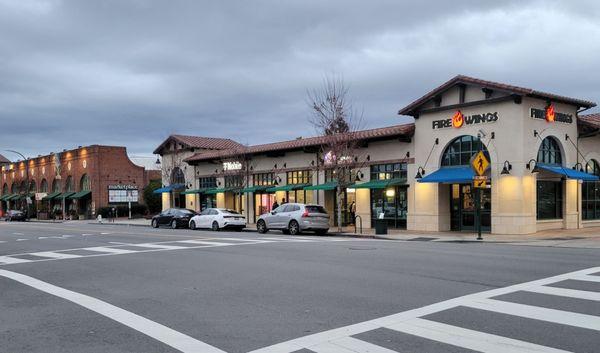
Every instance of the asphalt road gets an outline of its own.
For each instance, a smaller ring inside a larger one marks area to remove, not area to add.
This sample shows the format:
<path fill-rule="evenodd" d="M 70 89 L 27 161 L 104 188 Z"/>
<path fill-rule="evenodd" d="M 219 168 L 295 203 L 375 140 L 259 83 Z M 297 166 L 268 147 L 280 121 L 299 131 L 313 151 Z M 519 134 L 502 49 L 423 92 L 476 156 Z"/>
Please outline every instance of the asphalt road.
<path fill-rule="evenodd" d="M 600 352 L 600 250 L 578 249 L 471 243 L 440 243 L 308 236 L 292 237 L 273 232 L 263 236 L 254 233 L 195 231 L 84 224 L 0 223 L 0 352 L 250 352 L 463 352 L 480 351 L 495 352 L 550 351 Z"/>

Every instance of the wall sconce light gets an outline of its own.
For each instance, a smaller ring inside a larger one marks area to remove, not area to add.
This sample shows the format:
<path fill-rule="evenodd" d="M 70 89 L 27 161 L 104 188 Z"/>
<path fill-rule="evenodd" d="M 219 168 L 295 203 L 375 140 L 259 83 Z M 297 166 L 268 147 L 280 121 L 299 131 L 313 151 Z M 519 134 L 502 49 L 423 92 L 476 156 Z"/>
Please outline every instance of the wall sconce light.
<path fill-rule="evenodd" d="M 364 174 L 362 172 L 358 171 L 355 178 L 355 181 L 361 181 L 364 176 Z"/>
<path fill-rule="evenodd" d="M 410 151 L 407 151 L 405 157 L 406 159 L 410 158 Z"/>
<path fill-rule="evenodd" d="M 579 170 L 580 172 L 584 172 L 584 169 L 582 163 L 578 162 L 571 168 L 574 170 Z"/>
<path fill-rule="evenodd" d="M 370 155 L 367 155 L 366 160 L 369 161 L 370 161 L 371 157 L 370 159 Z"/>
<path fill-rule="evenodd" d="M 253 171 L 254 167 L 253 169 L 253 166 L 250 166 L 250 170 Z"/>
<path fill-rule="evenodd" d="M 539 135 L 538 131 L 536 130 L 534 130 L 533 133 L 534 137 L 538 137 Z"/>
<path fill-rule="evenodd" d="M 221 181 L 217 181 L 217 185 L 220 186 L 221 185 Z"/>
<path fill-rule="evenodd" d="M 511 170 L 512 170 L 512 166 L 507 159 L 504 163 L 503 168 L 500 174 L 503 175 L 509 175 Z"/>
<path fill-rule="evenodd" d="M 273 169 L 277 169 L 277 164 L 274 164 L 274 165 Z"/>
<path fill-rule="evenodd" d="M 314 166 L 315 165 L 315 161 L 313 159 L 311 162 L 311 166 Z"/>
<path fill-rule="evenodd" d="M 534 159 L 532 159 L 527 162 L 526 167 L 529 171 L 530 169 L 532 174 L 536 174 L 540 172 L 540 171 L 537 165 L 537 161 Z M 533 162 L 533 167 L 532 169 L 531 164 Z"/>
<path fill-rule="evenodd" d="M 415 177 L 415 179 L 421 179 L 426 172 L 425 171 L 422 167 L 418 167 L 418 169 L 417 173 Z"/>

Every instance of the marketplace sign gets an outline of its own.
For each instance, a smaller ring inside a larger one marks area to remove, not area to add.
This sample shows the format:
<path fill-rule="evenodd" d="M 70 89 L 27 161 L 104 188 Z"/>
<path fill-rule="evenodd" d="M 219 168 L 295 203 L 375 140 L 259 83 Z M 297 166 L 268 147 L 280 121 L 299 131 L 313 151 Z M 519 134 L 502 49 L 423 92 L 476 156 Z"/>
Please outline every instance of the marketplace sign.
<path fill-rule="evenodd" d="M 466 125 L 471 125 L 489 123 L 496 122 L 498 119 L 498 112 L 491 112 L 479 114 L 475 114 L 466 116 L 460 111 L 455 112 L 452 118 L 437 120 L 432 121 L 432 129 L 440 129 L 453 127 L 454 128 L 460 128 Z"/>
<path fill-rule="evenodd" d="M 545 120 L 550 123 L 559 122 L 569 124 L 573 123 L 573 116 L 570 114 L 556 112 L 554 106 L 551 104 L 544 109 L 530 108 L 530 117 L 536 119 Z"/>

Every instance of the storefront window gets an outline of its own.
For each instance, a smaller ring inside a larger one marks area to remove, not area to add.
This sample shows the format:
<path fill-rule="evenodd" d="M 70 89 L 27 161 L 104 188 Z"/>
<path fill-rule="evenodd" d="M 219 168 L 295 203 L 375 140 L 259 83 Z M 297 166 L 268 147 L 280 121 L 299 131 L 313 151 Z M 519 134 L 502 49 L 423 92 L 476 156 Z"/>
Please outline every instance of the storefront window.
<path fill-rule="evenodd" d="M 31 181 L 29 185 L 29 190 L 27 190 L 31 193 L 32 193 L 36 192 L 36 183 L 35 181 Z"/>
<path fill-rule="evenodd" d="M 60 189 L 60 185 L 59 180 L 55 178 L 53 181 L 52 186 L 52 191 L 53 193 L 62 191 Z"/>
<path fill-rule="evenodd" d="M 593 220 L 600 219 L 600 182 L 591 182 L 587 181 L 582 183 L 582 216 L 583 220 Z M 596 160 L 591 160 L 586 167 L 586 172 L 595 175 L 600 176 L 600 166 Z"/>
<path fill-rule="evenodd" d="M 227 188 L 237 188 L 242 186 L 243 184 L 243 180 L 242 176 L 238 175 L 231 175 L 229 176 L 225 176 L 224 181 L 226 189 Z"/>
<path fill-rule="evenodd" d="M 325 183 L 336 181 L 339 179 L 337 174 L 335 173 L 342 172 L 348 172 L 348 169 L 341 169 L 337 171 L 333 169 L 332 169 L 325 170 L 324 176 L 325 178 Z M 346 178 L 342 175 L 341 179 L 353 181 L 356 180 L 356 171 L 353 169 L 349 171 L 350 174 L 350 178 Z"/>
<path fill-rule="evenodd" d="M 562 158 L 559 145 L 555 138 L 551 137 L 546 137 L 543 141 L 538 151 L 537 162 L 540 163 L 558 165 L 562 165 Z"/>
<path fill-rule="evenodd" d="M 216 178 L 217 177 L 202 177 L 197 180 L 199 181 L 198 184 L 200 189 L 208 189 L 215 188 L 217 187 Z"/>
<path fill-rule="evenodd" d="M 407 163 L 392 163 L 391 164 L 387 164 L 371 165 L 371 173 L 370 180 L 379 180 L 402 179 L 407 179 Z"/>
<path fill-rule="evenodd" d="M 215 195 L 200 194 L 200 211 L 204 210 L 208 208 L 212 208 L 216 207 L 216 200 Z"/>
<path fill-rule="evenodd" d="M 287 175 L 287 185 L 298 184 L 312 184 L 312 174 L 310 170 L 302 170 L 298 171 L 291 171 L 287 172 L 286 177 Z"/>
<path fill-rule="evenodd" d="M 383 189 L 371 189 L 371 215 L 372 223 L 373 225 L 383 212 L 383 219 L 387 222 L 389 227 L 398 228 L 406 228 L 407 204 L 407 186 L 394 186 Z"/>
<path fill-rule="evenodd" d="M 68 176 L 65 183 L 65 191 L 68 192 L 73 192 L 74 190 L 73 184 L 73 180 L 71 176 Z"/>
<path fill-rule="evenodd" d="M 562 219 L 562 182 L 558 181 L 547 181 L 541 180 L 537 182 L 537 220 L 552 219 Z"/>
<path fill-rule="evenodd" d="M 269 186 L 274 184 L 274 173 L 258 173 L 252 175 L 253 183 L 254 186 Z"/>
<path fill-rule="evenodd" d="M 442 167 L 455 166 L 460 166 L 469 165 L 471 158 L 477 153 L 482 150 L 489 161 L 491 159 L 485 146 L 478 137 L 467 135 L 463 135 L 453 140 L 448 146 L 444 152 L 442 158 Z"/>

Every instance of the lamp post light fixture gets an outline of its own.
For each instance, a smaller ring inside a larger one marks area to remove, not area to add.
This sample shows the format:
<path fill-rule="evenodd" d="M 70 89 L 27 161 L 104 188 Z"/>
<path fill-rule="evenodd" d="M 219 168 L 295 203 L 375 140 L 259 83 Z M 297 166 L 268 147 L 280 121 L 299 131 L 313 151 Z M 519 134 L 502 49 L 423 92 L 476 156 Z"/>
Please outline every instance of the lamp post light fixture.
<path fill-rule="evenodd" d="M 503 175 L 509 175 L 511 170 L 512 170 L 512 166 L 508 160 L 506 160 L 503 165 L 503 168 L 500 174 Z"/>
<path fill-rule="evenodd" d="M 584 172 L 584 169 L 582 163 L 578 162 L 572 167 L 573 170 L 577 170 L 581 172 Z"/>
<path fill-rule="evenodd" d="M 426 172 L 425 172 L 424 168 L 420 167 L 418 167 L 418 169 L 417 173 L 415 177 L 415 179 L 421 179 Z"/>
<path fill-rule="evenodd" d="M 536 174 L 540 172 L 540 170 L 537 165 L 538 164 L 537 160 L 533 159 L 531 159 L 527 162 L 526 167 L 527 169 L 531 171 L 532 174 Z M 533 162 L 533 167 L 531 167 L 531 163 Z"/>

